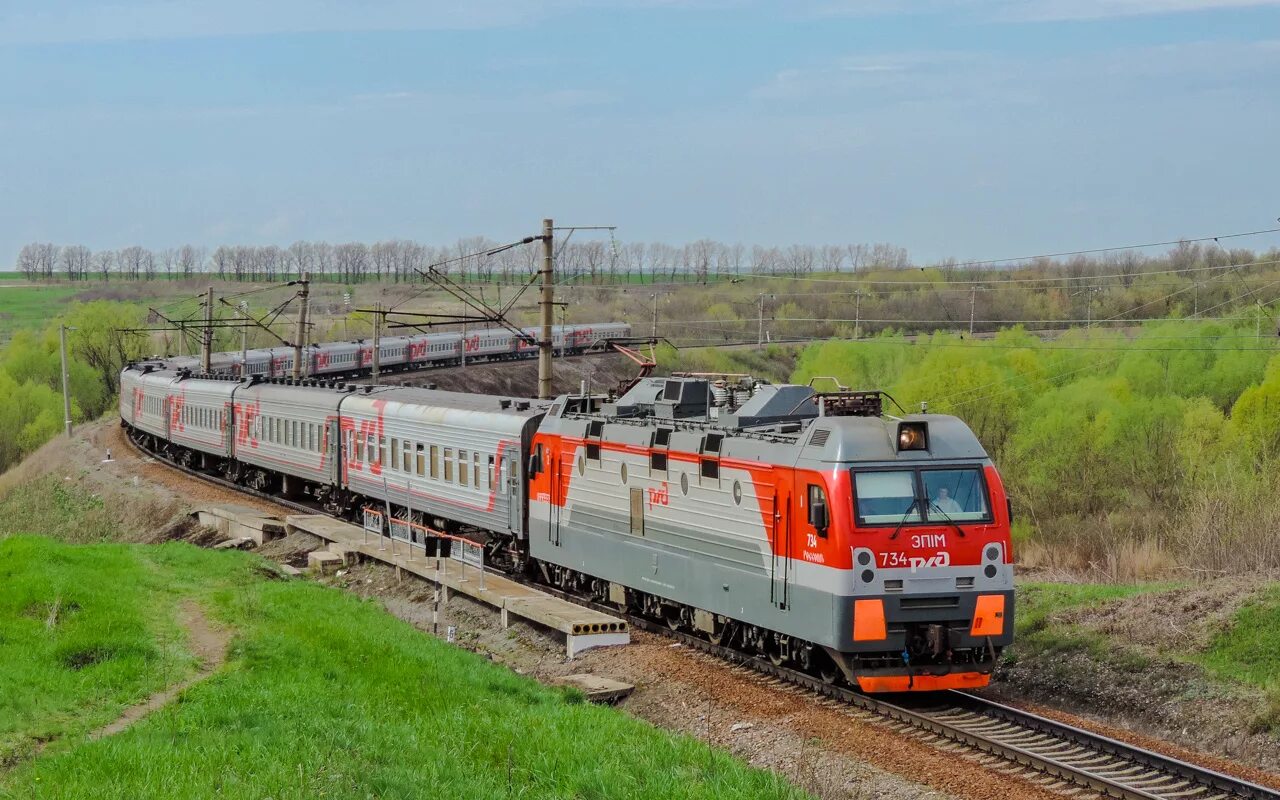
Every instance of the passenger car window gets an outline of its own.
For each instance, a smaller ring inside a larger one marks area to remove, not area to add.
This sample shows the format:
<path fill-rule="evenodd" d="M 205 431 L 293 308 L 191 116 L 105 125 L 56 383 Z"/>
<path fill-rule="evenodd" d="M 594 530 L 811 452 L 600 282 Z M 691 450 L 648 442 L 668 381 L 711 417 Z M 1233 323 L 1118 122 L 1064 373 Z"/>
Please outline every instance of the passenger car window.
<path fill-rule="evenodd" d="M 979 469 L 973 468 L 962 469 L 922 470 L 922 476 L 926 498 L 927 514 L 930 520 L 977 521 L 989 519 L 989 507 L 987 501 L 985 485 Z"/>
<path fill-rule="evenodd" d="M 855 472 L 855 498 L 858 522 L 863 525 L 893 525 L 919 522 L 921 518 L 915 490 L 915 475 L 913 471 Z"/>

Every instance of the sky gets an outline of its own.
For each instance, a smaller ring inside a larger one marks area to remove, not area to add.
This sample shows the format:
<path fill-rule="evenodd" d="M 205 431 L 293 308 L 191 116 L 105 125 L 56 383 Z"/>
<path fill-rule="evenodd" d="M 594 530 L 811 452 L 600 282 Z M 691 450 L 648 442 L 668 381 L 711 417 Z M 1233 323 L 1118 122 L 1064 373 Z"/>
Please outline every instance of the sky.
<path fill-rule="evenodd" d="M 616 225 L 618 239 L 680 243 L 703 238 L 766 245 L 891 242 L 921 260 L 998 258 L 1271 228 L 1280 216 L 1280 0 L 523 0 L 417 1 L 255 0 L 0 0 L 0 264 L 31 240 L 104 247 L 251 244 L 408 238 L 439 245 L 478 234 L 505 241 L 536 233 L 544 216 L 566 225 Z M 1258 248 L 1280 244 L 1273 235 L 1233 243 Z"/>

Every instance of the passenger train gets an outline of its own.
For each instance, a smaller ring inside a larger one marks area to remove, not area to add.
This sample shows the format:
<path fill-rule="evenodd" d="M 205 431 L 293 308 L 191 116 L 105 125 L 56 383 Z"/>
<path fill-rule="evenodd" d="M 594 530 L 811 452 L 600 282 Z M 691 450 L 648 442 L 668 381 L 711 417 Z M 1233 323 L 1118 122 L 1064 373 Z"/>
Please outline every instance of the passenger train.
<path fill-rule="evenodd" d="M 469 362 L 501 361 L 536 357 L 538 349 L 535 342 L 541 331 L 535 328 L 521 329 L 524 337 L 507 328 L 486 328 L 467 332 L 446 332 L 383 337 L 378 341 L 379 370 L 384 373 L 458 364 L 465 358 Z M 310 345 L 304 352 L 303 374 L 316 377 L 351 378 L 370 374 L 374 359 L 374 344 L 371 339 Z M 210 372 L 217 375 L 283 377 L 292 376 L 295 349 L 289 345 L 280 347 L 213 353 L 210 362 Z M 553 346 L 556 354 L 579 354 L 597 347 L 607 340 L 630 337 L 631 327 L 625 323 L 604 324 L 553 326 Z M 179 356 L 164 360 L 169 366 L 197 371 L 201 369 L 200 358 L 192 356 Z"/>
<path fill-rule="evenodd" d="M 440 534 L 468 537 L 484 547 L 487 563 L 741 650 L 871 692 L 923 691 L 984 686 L 1013 632 L 1013 577 L 1009 505 L 999 474 L 971 430 L 956 417 L 936 414 L 884 415 L 878 393 L 820 393 L 808 386 L 750 382 L 728 385 L 696 377 L 644 378 L 619 397 L 568 395 L 547 401 L 329 381 L 199 375 L 162 361 L 127 366 L 121 377 L 121 421 L 136 443 L 190 467 L 222 475 L 256 489 L 312 502 L 359 522 L 367 509 L 391 509 L 392 534 L 434 552 L 448 546 Z"/>

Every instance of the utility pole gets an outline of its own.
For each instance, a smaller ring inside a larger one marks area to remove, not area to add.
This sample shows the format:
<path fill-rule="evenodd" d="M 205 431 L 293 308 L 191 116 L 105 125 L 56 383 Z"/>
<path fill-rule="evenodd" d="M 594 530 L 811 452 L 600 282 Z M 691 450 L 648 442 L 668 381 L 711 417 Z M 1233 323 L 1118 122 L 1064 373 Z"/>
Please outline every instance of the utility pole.
<path fill-rule="evenodd" d="M 970 315 L 969 332 L 970 336 L 974 335 L 975 325 L 974 327 L 975 317 L 976 295 L 977 291 L 981 290 L 985 291 L 987 287 L 975 285 L 971 286 L 971 304 Z"/>
<path fill-rule="evenodd" d="M 1101 287 L 1091 287 L 1086 290 L 1087 304 L 1087 327 L 1092 327 L 1092 299 L 1095 293 L 1102 291 Z"/>
<path fill-rule="evenodd" d="M 309 374 L 309 370 L 305 370 L 302 363 L 305 353 L 308 310 L 309 306 L 309 272 L 303 272 L 300 280 L 301 288 L 299 292 L 300 306 L 297 333 L 295 337 L 293 373 L 293 379 L 298 380 Z"/>
<path fill-rule="evenodd" d="M 247 354 L 248 328 L 248 322 L 249 318 L 247 301 L 242 300 L 238 306 L 243 322 L 241 334 L 241 377 L 247 376 L 248 372 Z"/>
<path fill-rule="evenodd" d="M 554 227 L 552 219 L 544 219 L 542 236 L 543 258 L 540 310 L 541 320 L 541 330 L 539 360 L 539 399 L 547 399 L 551 397 L 552 387 L 552 363 L 553 341 L 552 331 L 554 300 L 553 278 L 554 262 Z"/>
<path fill-rule="evenodd" d="M 60 324 L 60 345 L 61 367 L 61 376 L 63 399 L 65 433 L 69 439 L 73 432 L 67 363 L 66 333 L 68 329 L 65 324 Z"/>
<path fill-rule="evenodd" d="M 376 304 L 373 333 L 373 344 L 371 370 L 371 381 L 373 385 L 378 385 L 379 381 L 380 365 L 380 358 L 381 330 L 383 317 L 382 306 L 381 302 Z"/>
<path fill-rule="evenodd" d="M 763 315 L 765 294 L 761 292 L 758 296 L 758 328 L 757 347 L 763 347 L 764 339 L 764 320 Z"/>
<path fill-rule="evenodd" d="M 656 339 L 657 337 L 658 315 L 658 307 L 657 296 L 656 292 L 650 295 L 653 302 L 652 317 L 651 338 Z"/>
<path fill-rule="evenodd" d="M 466 317 L 468 313 L 467 305 L 463 304 L 462 313 L 463 318 L 462 325 L 461 358 L 461 366 L 464 370 L 466 366 L 466 354 L 468 329 Z"/>
<path fill-rule="evenodd" d="M 211 285 L 207 291 L 207 298 L 205 304 L 205 312 L 204 327 L 202 337 L 201 362 L 203 373 L 207 374 L 211 372 L 211 360 L 213 336 L 212 321 L 213 323 L 214 289 Z"/>
<path fill-rule="evenodd" d="M 854 291 L 855 301 L 855 325 L 854 338 L 855 340 L 860 339 L 860 302 L 863 294 L 860 289 Z"/>

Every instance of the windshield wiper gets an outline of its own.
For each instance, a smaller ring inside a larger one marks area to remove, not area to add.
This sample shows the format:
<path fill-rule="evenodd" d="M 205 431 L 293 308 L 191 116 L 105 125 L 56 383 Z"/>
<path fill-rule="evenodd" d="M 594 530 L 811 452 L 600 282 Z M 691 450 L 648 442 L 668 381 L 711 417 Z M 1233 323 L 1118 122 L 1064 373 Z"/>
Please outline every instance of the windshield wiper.
<path fill-rule="evenodd" d="M 888 539 L 893 541 L 898 535 L 902 526 L 907 522 L 909 517 L 916 509 L 919 502 L 919 498 L 914 498 L 912 502 Z"/>
<path fill-rule="evenodd" d="M 932 514 L 935 509 L 943 518 L 950 526 L 951 525 L 961 538 L 965 537 L 965 531 L 940 508 L 933 504 L 931 504 L 928 511 L 929 518 L 932 519 Z"/>

